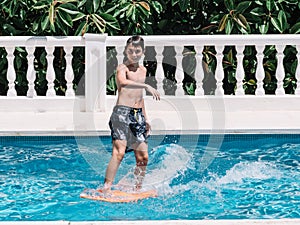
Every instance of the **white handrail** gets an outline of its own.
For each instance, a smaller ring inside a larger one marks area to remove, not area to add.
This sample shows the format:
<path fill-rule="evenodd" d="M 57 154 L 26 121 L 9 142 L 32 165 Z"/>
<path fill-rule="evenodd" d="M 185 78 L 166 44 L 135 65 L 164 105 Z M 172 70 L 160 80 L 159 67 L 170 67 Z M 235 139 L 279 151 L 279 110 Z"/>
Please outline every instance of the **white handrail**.
<path fill-rule="evenodd" d="M 284 70 L 284 50 L 287 45 L 296 46 L 298 52 L 296 56 L 298 63 L 295 76 L 297 80 L 297 87 L 295 91 L 295 95 L 300 95 L 299 79 L 300 75 L 300 53 L 300 35 L 276 34 L 270 35 L 165 35 L 155 35 L 143 36 L 146 46 L 153 46 L 156 53 L 157 67 L 155 76 L 157 83 L 157 87 L 164 96 L 163 84 L 165 76 L 163 67 L 164 51 L 165 47 L 173 46 L 176 53 L 175 58 L 177 70 L 175 76 L 177 83 L 176 96 L 180 95 L 184 95 L 182 84 L 184 77 L 184 72 L 182 66 L 183 54 L 185 46 L 193 46 L 196 52 L 195 57 L 196 62 L 195 77 L 196 88 L 195 95 L 200 96 L 204 95 L 203 82 L 204 75 L 202 64 L 202 51 L 204 46 L 214 46 L 217 52 L 216 57 L 217 68 L 215 73 L 216 85 L 216 95 L 224 95 L 223 83 L 224 73 L 222 62 L 223 58 L 223 51 L 226 46 L 235 46 L 237 51 L 236 90 L 235 94 L 239 96 L 244 96 L 243 83 L 245 75 L 243 65 L 243 51 L 246 46 L 255 46 L 257 53 L 257 65 L 255 77 L 257 81 L 256 95 L 264 95 L 264 69 L 263 65 L 264 51 L 265 47 L 269 45 L 275 45 L 277 52 L 277 68 L 276 72 L 277 86 L 276 95 L 285 95 L 283 86 L 283 82 L 285 77 Z M 8 71 L 7 78 L 9 87 L 7 97 L 17 97 L 15 86 L 16 74 L 13 65 L 14 57 L 13 53 L 16 47 L 24 47 L 28 52 L 27 59 L 29 64 L 26 78 L 28 81 L 28 92 L 26 96 L 36 98 L 36 93 L 34 88 L 35 74 L 33 65 L 34 55 L 34 48 L 39 47 L 45 47 L 47 54 L 47 73 L 48 89 L 46 98 L 52 98 L 57 96 L 54 89 L 55 73 L 53 66 L 53 52 L 56 47 L 63 47 L 66 53 L 66 73 L 67 89 L 65 98 L 76 98 L 73 87 L 74 74 L 72 68 L 72 49 L 75 47 L 85 47 L 85 111 L 106 111 L 106 75 L 107 47 L 115 47 L 118 53 L 116 57 L 119 63 L 122 63 L 123 52 L 127 39 L 131 36 L 107 36 L 107 34 L 85 34 L 83 37 L 79 36 L 70 36 L 66 37 L 54 36 L 0 36 L 0 47 L 4 47 L 8 53 L 7 57 L 8 65 Z"/>

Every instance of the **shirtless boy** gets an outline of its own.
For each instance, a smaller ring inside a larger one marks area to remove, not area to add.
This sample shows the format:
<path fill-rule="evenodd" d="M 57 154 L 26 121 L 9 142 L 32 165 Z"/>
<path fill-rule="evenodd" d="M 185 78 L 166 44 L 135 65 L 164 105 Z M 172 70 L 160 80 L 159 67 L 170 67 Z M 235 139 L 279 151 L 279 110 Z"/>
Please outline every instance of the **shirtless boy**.
<path fill-rule="evenodd" d="M 117 102 L 113 110 L 109 123 L 113 143 L 112 156 L 107 168 L 104 184 L 104 190 L 110 190 L 117 171 L 127 149 L 133 149 L 134 151 L 136 162 L 136 167 L 135 171 L 136 181 L 135 187 L 138 191 L 142 186 L 142 182 L 145 175 L 146 168 L 148 161 L 148 149 L 147 138 L 151 128 L 146 114 L 143 96 L 143 88 L 152 95 L 155 100 L 160 100 L 160 95 L 158 91 L 147 84 L 145 84 L 146 74 L 146 68 L 138 63 L 144 53 L 144 41 L 142 37 L 138 36 L 133 36 L 127 40 L 127 41 L 124 53 L 125 53 L 126 58 L 125 62 L 117 67 L 116 76 L 116 81 L 118 89 L 118 95 Z"/>

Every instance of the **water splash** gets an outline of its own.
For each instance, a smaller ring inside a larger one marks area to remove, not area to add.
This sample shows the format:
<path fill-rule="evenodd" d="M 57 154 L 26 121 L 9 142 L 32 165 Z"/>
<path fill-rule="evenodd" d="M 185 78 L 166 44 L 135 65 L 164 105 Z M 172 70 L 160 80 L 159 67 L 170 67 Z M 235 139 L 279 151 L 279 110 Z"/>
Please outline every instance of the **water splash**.
<path fill-rule="evenodd" d="M 226 171 L 226 173 L 224 176 L 217 179 L 217 183 L 221 185 L 223 184 L 234 183 L 242 183 L 247 179 L 260 180 L 264 180 L 274 178 L 279 179 L 281 176 L 281 172 L 277 169 L 275 164 L 266 162 L 240 162 L 232 167 L 230 170 Z"/>
<path fill-rule="evenodd" d="M 170 185 L 174 179 L 181 175 L 183 175 L 186 170 L 193 167 L 192 160 L 193 156 L 186 149 L 179 145 L 173 144 L 166 144 L 168 145 L 163 145 L 153 148 L 151 152 L 150 151 L 151 160 L 147 168 L 147 173 L 144 179 L 143 185 L 143 189 L 147 190 L 154 189 L 158 190 L 161 193 L 171 189 Z M 134 168 L 122 178 L 117 185 L 118 186 L 126 187 L 134 186 L 135 179 L 134 176 Z"/>

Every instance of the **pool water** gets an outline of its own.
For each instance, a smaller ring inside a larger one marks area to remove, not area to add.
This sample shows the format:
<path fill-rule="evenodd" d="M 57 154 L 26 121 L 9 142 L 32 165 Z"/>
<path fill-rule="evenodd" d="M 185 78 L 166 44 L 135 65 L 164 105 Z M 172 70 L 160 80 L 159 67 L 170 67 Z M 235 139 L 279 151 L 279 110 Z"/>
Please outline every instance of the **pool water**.
<path fill-rule="evenodd" d="M 244 134 L 238 135 L 228 135 L 223 136 L 197 135 L 182 135 L 152 136 L 149 141 L 149 164 L 144 183 L 144 189 L 156 189 L 160 195 L 156 198 L 150 198 L 131 203 L 109 203 L 78 198 L 83 188 L 96 188 L 103 183 L 105 170 L 111 154 L 111 141 L 109 137 L 0 137 L 0 221 L 66 220 L 71 221 L 128 220 L 231 219 L 259 219 L 300 218 L 300 135 L 277 134 L 263 135 Z M 122 187 L 133 185 L 134 153 L 127 153 L 119 169 L 115 183 Z"/>

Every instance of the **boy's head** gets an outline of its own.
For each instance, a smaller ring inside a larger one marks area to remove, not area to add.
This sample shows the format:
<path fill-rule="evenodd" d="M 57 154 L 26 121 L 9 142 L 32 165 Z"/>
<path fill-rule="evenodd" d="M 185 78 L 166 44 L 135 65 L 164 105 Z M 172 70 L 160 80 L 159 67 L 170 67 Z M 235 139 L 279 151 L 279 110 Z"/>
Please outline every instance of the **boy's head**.
<path fill-rule="evenodd" d="M 126 48 L 130 45 L 131 45 L 135 47 L 136 47 L 140 46 L 144 52 L 144 39 L 138 35 L 135 35 L 131 37 L 127 40 L 126 47 Z"/>
<path fill-rule="evenodd" d="M 125 53 L 125 57 L 124 61 L 128 61 L 130 63 L 138 63 L 144 53 L 144 41 L 142 37 L 138 36 L 132 36 L 132 37 L 128 39 L 126 45 L 124 53 Z"/>

